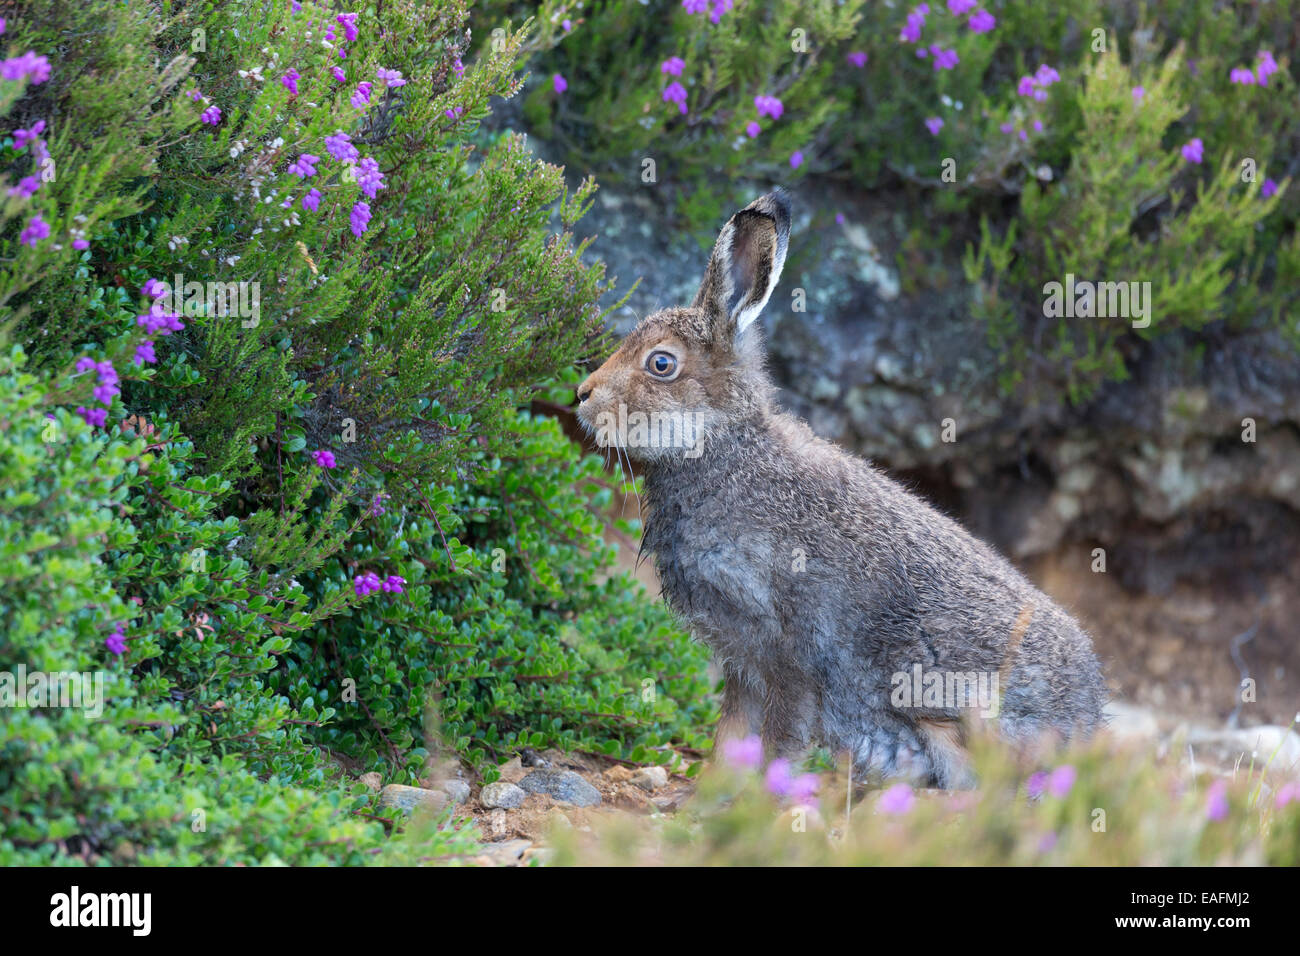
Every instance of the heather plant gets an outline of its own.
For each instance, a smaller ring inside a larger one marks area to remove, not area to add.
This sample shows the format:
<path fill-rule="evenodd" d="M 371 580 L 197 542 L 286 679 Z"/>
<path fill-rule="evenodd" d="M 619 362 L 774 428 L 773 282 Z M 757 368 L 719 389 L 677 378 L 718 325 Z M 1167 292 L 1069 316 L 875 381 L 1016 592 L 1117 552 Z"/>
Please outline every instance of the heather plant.
<path fill-rule="evenodd" d="M 1280 330 L 1295 341 L 1296 207 L 1285 189 L 1300 135 L 1293 113 L 1294 3 L 1242 8 L 1200 0 L 1189 3 L 1007 3 L 966 0 L 898 5 L 764 4 L 611 0 L 577 9 L 565 4 L 486 4 L 479 17 L 488 26 L 533 13 L 550 25 L 535 59 L 524 124 L 558 145 L 575 165 L 646 188 L 663 188 L 686 228 L 707 236 L 722 213 L 777 180 L 792 185 L 808 173 L 851 180 L 860 190 L 901 191 L 929 229 L 908 235 L 899 258 L 900 283 L 911 295 L 947 290 L 954 261 L 964 248 L 973 305 L 1002 361 L 997 371 L 1002 385 L 1040 402 L 1084 401 L 1105 381 L 1124 378 L 1147 340 L 1174 336 L 1194 347 L 1199 331 L 1215 323 Z M 1068 273 L 1090 282 L 1150 282 L 1153 320 L 1126 332 L 1122 322 L 1044 315 L 1043 287 Z M 826 220 L 840 211 L 822 208 L 813 214 Z"/>
<path fill-rule="evenodd" d="M 850 795 L 843 773 L 805 773 L 781 760 L 760 769 L 761 744 L 755 739 L 733 741 L 715 771 L 703 774 L 693 804 L 677 816 L 648 822 L 624 818 L 601 822 L 589 836 L 563 827 L 553 832 L 557 865 L 611 865 L 1084 866 L 1293 865 L 1300 856 L 1300 781 L 1271 764 L 1276 754 L 1261 753 L 1229 776 L 1197 775 L 1180 757 L 1179 745 L 1153 767 L 1149 751 L 1134 751 L 1105 738 L 1072 748 L 1040 766 L 1026 766 L 986 740 L 973 748 L 980 785 L 977 790 L 949 792 L 915 790 L 905 782 Z"/>
<path fill-rule="evenodd" d="M 347 863 L 458 858 L 474 835 L 442 814 L 398 846 L 383 839 L 401 820 L 351 779 L 361 764 L 410 782 L 436 746 L 479 765 L 529 741 L 668 762 L 671 746 L 699 746 L 699 724 L 710 716 L 700 654 L 610 563 L 592 510 L 608 502 L 594 459 L 580 464 L 557 429 L 518 415 L 532 392 L 562 378 L 598 331 L 606 282 L 568 235 L 595 186 L 566 190 L 559 169 L 536 162 L 518 137 L 480 131 L 490 96 L 513 93 L 523 30 L 471 50 L 463 3 L 385 5 L 382 13 L 343 13 L 319 4 L 180 4 L 24 5 L 2 25 L 11 51 L 0 72 L 2 107 L 25 124 L 8 139 L 0 307 L 5 562 L 0 628 L 3 669 L 105 675 L 99 716 L 55 704 L 0 708 L 1 857 L 6 861 Z M 35 189 L 23 177 L 52 167 Z M 445 645 L 431 625 L 456 632 Z"/>

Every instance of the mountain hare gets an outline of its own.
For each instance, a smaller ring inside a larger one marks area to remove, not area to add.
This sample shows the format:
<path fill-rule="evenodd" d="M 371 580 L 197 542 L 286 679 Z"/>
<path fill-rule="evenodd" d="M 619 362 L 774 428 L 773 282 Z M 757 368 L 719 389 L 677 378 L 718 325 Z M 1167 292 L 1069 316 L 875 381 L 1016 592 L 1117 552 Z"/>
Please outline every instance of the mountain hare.
<path fill-rule="evenodd" d="M 653 554 L 668 604 L 712 650 L 725 678 L 717 742 L 758 733 L 769 757 L 797 757 L 810 743 L 852 753 L 855 780 L 899 777 L 942 788 L 972 785 L 964 742 L 974 725 L 994 718 L 1001 736 L 1020 743 L 1087 733 L 1100 724 L 1105 686 L 1089 638 L 1074 620 L 985 544 L 866 462 L 815 436 L 805 423 L 776 409 L 756 318 L 775 288 L 785 261 L 791 217 L 788 198 L 777 189 L 735 214 L 720 233 L 693 304 L 660 311 L 643 319 L 608 360 L 579 386 L 579 419 L 598 440 L 643 463 L 646 521 L 643 548 Z"/>

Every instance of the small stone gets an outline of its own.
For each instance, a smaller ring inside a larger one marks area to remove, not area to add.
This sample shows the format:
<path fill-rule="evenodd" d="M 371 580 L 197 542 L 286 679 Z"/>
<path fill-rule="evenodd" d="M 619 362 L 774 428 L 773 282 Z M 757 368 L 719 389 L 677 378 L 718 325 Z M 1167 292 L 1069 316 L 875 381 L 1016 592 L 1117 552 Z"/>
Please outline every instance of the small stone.
<path fill-rule="evenodd" d="M 512 866 L 518 864 L 526 851 L 530 849 L 533 845 L 531 841 L 523 839 L 516 839 L 507 841 L 484 844 L 481 848 L 493 865 L 502 866 Z"/>
<path fill-rule="evenodd" d="M 600 805 L 601 799 L 600 792 L 576 772 L 567 770 L 537 770 L 527 775 L 520 781 L 519 786 L 530 793 L 540 793 L 547 794 L 556 799 L 582 807 Z"/>
<path fill-rule="evenodd" d="M 382 787 L 382 778 L 380 773 L 376 772 L 369 772 L 360 776 L 359 781 L 368 789 L 373 792 L 379 792 Z"/>
<path fill-rule="evenodd" d="M 633 777 L 631 782 L 642 789 L 648 791 L 654 791 L 667 785 L 668 777 L 666 769 L 660 766 L 650 766 L 639 769 Z"/>
<path fill-rule="evenodd" d="M 448 805 L 449 799 L 443 791 L 432 790 L 396 784 L 390 784 L 381 791 L 379 801 L 380 807 L 397 807 L 408 813 L 420 806 L 440 811 Z"/>
<path fill-rule="evenodd" d="M 457 805 L 465 804 L 468 800 L 470 796 L 470 786 L 463 781 L 456 779 L 452 779 L 442 782 L 440 789 L 448 796 L 452 804 Z"/>
<path fill-rule="evenodd" d="M 488 809 L 497 808 L 512 809 L 520 807 L 526 798 L 526 792 L 515 784 L 503 781 L 498 781 L 487 785 L 480 791 L 479 800 L 481 806 Z"/>

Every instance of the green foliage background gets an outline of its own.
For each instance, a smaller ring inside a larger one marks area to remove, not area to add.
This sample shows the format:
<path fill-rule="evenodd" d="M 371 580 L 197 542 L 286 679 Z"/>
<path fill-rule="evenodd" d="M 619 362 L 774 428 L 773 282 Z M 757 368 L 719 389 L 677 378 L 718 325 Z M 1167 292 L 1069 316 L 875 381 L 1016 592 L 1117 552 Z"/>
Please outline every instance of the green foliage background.
<path fill-rule="evenodd" d="M 595 183 L 568 192 L 558 168 L 539 163 L 516 136 L 483 132 L 489 100 L 518 88 L 522 30 L 493 46 L 470 44 L 464 2 L 394 3 L 361 14 L 346 60 L 321 42 L 322 7 L 235 3 L 28 4 L 7 18 L 6 48 L 49 55 L 53 74 L 46 83 L 6 83 L 3 107 L 15 128 L 43 119 L 54 171 L 31 198 L 5 201 L 0 270 L 0 495 L 0 670 L 104 673 L 103 716 L 68 707 L 5 707 L 0 713 L 0 863 L 346 863 L 457 859 L 475 836 L 444 819 L 415 840 L 388 840 L 397 819 L 353 778 L 373 768 L 388 782 L 416 783 L 451 753 L 487 775 L 519 746 L 578 748 L 648 762 L 674 763 L 678 747 L 699 747 L 712 710 L 702 652 L 614 564 L 598 515 L 612 496 L 597 458 L 582 459 L 554 422 L 522 412 L 537 389 L 573 378 L 573 363 L 601 345 L 603 273 L 570 239 Z M 184 315 L 184 331 L 156 339 L 157 365 L 135 364 L 146 279 L 261 283 L 257 320 L 202 303 Z M 360 186 L 322 142 L 340 130 L 386 174 L 362 237 L 348 229 Z M 104 428 L 90 428 L 73 410 L 89 404 L 93 374 L 76 371 L 78 357 L 112 361 L 124 380 Z M 402 70 L 407 85 L 376 90 L 368 111 L 349 104 L 356 82 L 381 68 Z M 405 578 L 404 592 L 357 596 L 352 582 L 367 572 Z M 33 159 L 9 140 L 1 160 L 9 185 L 29 173 Z M 29 246 L 16 240 L 33 214 L 50 224 L 50 238 Z M 301 152 L 322 157 L 309 184 L 286 169 Z M 120 624 L 128 649 L 119 658 L 105 644 Z M 332 449 L 338 468 L 317 468 L 309 453 Z M 308 185 L 323 193 L 318 213 L 300 205 Z M 278 79 L 291 65 L 300 75 L 296 96 Z M 198 119 L 209 103 L 223 112 L 215 128 Z"/>

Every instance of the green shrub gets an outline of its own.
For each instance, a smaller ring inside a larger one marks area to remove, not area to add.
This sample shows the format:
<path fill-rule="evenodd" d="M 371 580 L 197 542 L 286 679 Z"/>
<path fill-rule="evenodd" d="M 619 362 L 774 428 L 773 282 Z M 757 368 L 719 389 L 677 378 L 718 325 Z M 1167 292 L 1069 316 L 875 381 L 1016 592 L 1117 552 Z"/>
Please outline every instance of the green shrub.
<path fill-rule="evenodd" d="M 398 816 L 349 779 L 361 763 L 417 779 L 442 727 L 453 750 L 476 766 L 530 741 L 668 762 L 671 745 L 695 746 L 710 709 L 701 653 L 622 575 L 612 574 L 594 510 L 607 503 L 595 461 L 581 463 L 554 426 L 519 416 L 534 390 L 567 378 L 601 327 L 602 267 L 585 263 L 569 235 L 595 185 L 567 192 L 559 169 L 536 162 L 517 137 L 480 131 L 490 97 L 513 93 L 523 32 L 471 52 L 463 2 L 389 4 L 346 25 L 320 5 L 186 4 L 23 4 L 6 22 L 10 51 L 50 51 L 51 76 L 0 82 L 3 107 L 42 135 L 0 156 L 11 184 L 47 149 L 57 175 L 4 204 L 0 262 L 0 403 L 5 436 L 0 668 L 107 674 L 103 716 L 66 707 L 0 708 L 0 861 L 360 863 L 459 859 L 474 837 L 444 816 L 421 822 L 403 842 L 384 842 Z M 157 298 L 176 275 L 219 289 L 194 301 Z M 350 102 L 364 77 L 374 83 L 367 109 Z M 452 647 L 429 643 L 430 626 L 453 630 Z M 381 574 L 389 590 L 367 594 L 366 572 Z M 504 548 L 508 568 L 494 570 L 486 555 Z M 357 679 L 357 697 L 344 698 L 341 677 Z M 26 228 L 39 210 L 49 235 Z"/>

